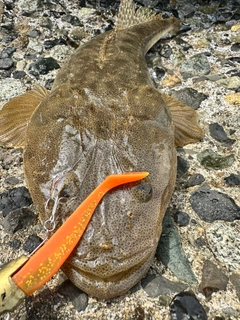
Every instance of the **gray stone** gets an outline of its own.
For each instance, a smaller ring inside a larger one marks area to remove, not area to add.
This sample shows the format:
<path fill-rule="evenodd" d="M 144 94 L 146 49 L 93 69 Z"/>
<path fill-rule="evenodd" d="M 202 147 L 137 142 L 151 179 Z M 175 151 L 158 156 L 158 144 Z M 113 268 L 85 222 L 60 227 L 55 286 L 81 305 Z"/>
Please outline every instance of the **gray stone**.
<path fill-rule="evenodd" d="M 181 245 L 181 239 L 177 230 L 172 221 L 171 216 L 169 211 L 167 209 L 162 225 L 163 229 L 162 230 L 162 234 L 157 248 L 156 255 L 157 259 L 161 261 L 164 265 L 168 267 L 171 272 L 181 280 L 190 283 L 196 283 L 197 280 L 186 257 Z"/>
<path fill-rule="evenodd" d="M 231 50 L 234 51 L 240 51 L 240 43 L 235 43 L 231 46 Z"/>
<path fill-rule="evenodd" d="M 218 141 L 227 145 L 232 145 L 236 140 L 228 138 L 228 137 L 222 126 L 217 123 L 211 123 L 209 126 L 210 134 L 214 139 Z"/>
<path fill-rule="evenodd" d="M 169 295 L 169 294 L 178 292 L 186 289 L 188 286 L 185 284 L 177 282 L 173 282 L 167 279 L 160 275 L 148 275 L 146 278 L 142 279 L 141 283 L 144 291 L 151 297 L 154 298 L 161 295 Z"/>
<path fill-rule="evenodd" d="M 219 192 L 215 190 L 206 190 L 200 186 L 196 191 L 192 193 L 189 200 L 193 209 L 202 220 L 208 222 L 212 222 L 216 220 L 232 221 L 236 219 L 240 219 L 240 207 L 236 204 L 234 200 L 226 194 Z"/>
<path fill-rule="evenodd" d="M 185 89 L 177 90 L 172 90 L 171 92 L 171 96 L 172 96 L 179 101 L 191 107 L 195 110 L 197 110 L 200 106 L 201 102 L 207 98 L 208 96 L 192 88 L 183 88 Z"/>
<path fill-rule="evenodd" d="M 206 75 L 210 73 L 210 65 L 206 56 L 206 55 L 200 53 L 193 56 L 184 62 L 183 63 L 181 67 L 182 71 L 185 72 L 192 74 L 193 76 L 198 75 Z"/>
<path fill-rule="evenodd" d="M 212 293 L 216 292 L 220 290 L 226 290 L 228 282 L 228 278 L 223 272 L 223 271 L 218 268 L 212 261 L 208 260 L 207 259 L 204 263 L 202 274 L 202 278 L 201 282 L 199 286 L 199 291 L 203 293 L 207 298 L 211 297 Z"/>
<path fill-rule="evenodd" d="M 230 280 L 234 286 L 236 290 L 237 294 L 237 295 L 240 301 L 240 274 L 234 273 L 232 273 L 230 277 Z"/>
<path fill-rule="evenodd" d="M 14 211 L 8 214 L 3 220 L 2 225 L 6 233 L 7 232 L 13 234 L 19 230 L 24 229 L 32 225 L 37 219 L 37 217 L 30 209 L 26 208 L 22 208 Z"/>
<path fill-rule="evenodd" d="M 72 284 L 70 280 L 65 280 L 58 288 L 58 292 L 62 295 L 67 299 L 71 301 L 77 311 L 81 311 L 85 310 L 88 304 L 88 298 L 87 294 Z"/>
<path fill-rule="evenodd" d="M 205 181 L 205 179 L 203 175 L 201 174 L 195 174 L 191 176 L 188 180 L 186 184 L 186 187 L 190 187 L 194 186 L 199 185 L 203 182 Z"/>
<path fill-rule="evenodd" d="M 189 319 L 194 320 L 207 320 L 208 318 L 206 313 L 204 309 L 196 297 L 193 292 L 189 291 L 190 292 L 182 292 L 177 295 L 173 298 L 171 303 L 170 306 L 170 311 L 171 319 L 174 320 L 185 320 Z"/>
<path fill-rule="evenodd" d="M 238 90 L 240 87 L 240 77 L 238 76 L 234 76 L 229 78 L 217 80 L 216 82 L 220 85 L 221 85 L 230 90 Z"/>
<path fill-rule="evenodd" d="M 4 57 L 6 58 L 0 58 L 0 69 L 8 70 L 9 69 L 13 66 L 14 63 L 12 59 L 8 57 Z"/>
<path fill-rule="evenodd" d="M 6 191 L 1 194 L 0 195 L 0 211 L 2 211 L 3 217 L 7 216 L 9 213 L 17 209 L 29 206 L 32 202 L 32 201 L 31 197 L 27 188 L 22 186 L 23 187 L 14 188 L 10 190 Z"/>
<path fill-rule="evenodd" d="M 11 185 L 17 185 L 15 184 L 19 183 L 19 179 L 13 176 L 10 176 L 6 178 L 4 182 Z"/>
<path fill-rule="evenodd" d="M 214 222 L 206 228 L 206 236 L 208 244 L 217 260 L 221 262 L 228 270 L 233 271 L 239 272 L 240 268 L 240 244 L 239 231 L 236 224 L 235 227 L 232 223 L 222 222 Z"/>
<path fill-rule="evenodd" d="M 30 254 L 41 244 L 43 240 L 41 238 L 34 234 L 35 235 L 30 235 L 27 239 L 23 245 L 23 250 Z"/>
<path fill-rule="evenodd" d="M 187 226 L 189 224 L 190 218 L 188 214 L 184 212 L 180 211 L 177 211 L 174 215 L 174 220 L 177 225 L 181 227 L 183 226 Z"/>
<path fill-rule="evenodd" d="M 240 174 L 229 174 L 231 175 L 225 178 L 224 179 L 227 185 L 230 186 L 235 186 L 240 185 Z"/>
<path fill-rule="evenodd" d="M 229 167 L 234 163 L 235 159 L 234 155 L 232 154 L 225 156 L 219 154 L 210 149 L 206 149 L 199 153 L 198 152 L 197 158 L 201 165 L 202 165 L 207 169 L 211 169 L 218 170 L 223 169 Z"/>

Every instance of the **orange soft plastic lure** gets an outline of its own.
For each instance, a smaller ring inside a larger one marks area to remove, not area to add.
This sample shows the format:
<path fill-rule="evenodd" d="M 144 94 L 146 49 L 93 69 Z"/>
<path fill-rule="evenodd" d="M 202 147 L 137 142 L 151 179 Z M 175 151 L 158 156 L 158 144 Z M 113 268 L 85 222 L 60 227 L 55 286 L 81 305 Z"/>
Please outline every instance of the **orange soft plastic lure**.
<path fill-rule="evenodd" d="M 128 183 L 140 180 L 146 177 L 150 173 L 146 172 L 130 172 L 132 173 L 116 174 L 107 176 L 105 180 L 87 197 L 65 222 L 47 242 L 34 253 L 20 270 L 11 277 L 17 285 L 26 295 L 30 295 L 44 285 L 59 269 L 68 257 L 82 236 L 98 204 L 102 198 L 109 190 L 122 184 Z"/>

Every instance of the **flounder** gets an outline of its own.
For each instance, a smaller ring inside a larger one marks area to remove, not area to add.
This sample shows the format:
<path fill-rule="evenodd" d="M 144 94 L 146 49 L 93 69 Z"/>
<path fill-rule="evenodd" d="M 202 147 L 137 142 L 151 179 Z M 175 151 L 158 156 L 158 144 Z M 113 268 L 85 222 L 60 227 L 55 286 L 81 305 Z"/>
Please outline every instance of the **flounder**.
<path fill-rule="evenodd" d="M 145 275 L 153 260 L 161 231 L 162 220 L 174 188 L 176 176 L 176 146 L 182 146 L 197 141 L 203 137 L 203 133 L 197 122 L 197 114 L 191 108 L 156 90 L 148 72 L 145 55 L 152 45 L 168 32 L 177 32 L 181 23 L 175 18 L 164 19 L 160 16 L 141 9 L 136 10 L 132 0 L 122 0 L 114 30 L 99 35 L 76 50 L 59 72 L 50 92 L 40 86 L 13 99 L 4 106 L 0 113 L 0 143 L 6 147 L 23 147 L 25 176 L 36 209 L 42 222 L 49 218 L 54 202 L 58 201 L 56 216 L 61 224 L 97 185 L 101 183 L 107 175 L 132 171 L 146 171 L 151 174 L 141 182 L 115 188 L 105 196 L 99 205 L 83 237 L 62 269 L 74 284 L 92 296 L 108 299 L 125 293 Z"/>

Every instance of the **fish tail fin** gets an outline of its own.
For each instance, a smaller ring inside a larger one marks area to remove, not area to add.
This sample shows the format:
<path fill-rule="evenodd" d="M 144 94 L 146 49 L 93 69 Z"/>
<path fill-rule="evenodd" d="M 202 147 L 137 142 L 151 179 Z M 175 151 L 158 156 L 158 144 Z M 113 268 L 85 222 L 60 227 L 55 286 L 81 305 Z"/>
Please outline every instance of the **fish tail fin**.
<path fill-rule="evenodd" d="M 160 17 L 161 16 L 160 14 L 156 15 L 151 9 L 141 7 L 137 9 L 136 10 L 136 6 L 132 0 L 122 0 L 120 4 L 119 10 L 116 23 L 115 25 L 115 29 L 116 31 L 123 30 L 141 23 L 147 22 Z"/>

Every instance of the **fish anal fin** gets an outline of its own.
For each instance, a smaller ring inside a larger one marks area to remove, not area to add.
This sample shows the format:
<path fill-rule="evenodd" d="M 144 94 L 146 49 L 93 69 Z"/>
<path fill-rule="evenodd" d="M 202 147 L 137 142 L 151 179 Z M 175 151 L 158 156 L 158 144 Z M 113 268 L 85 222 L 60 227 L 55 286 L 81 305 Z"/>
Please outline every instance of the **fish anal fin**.
<path fill-rule="evenodd" d="M 27 125 L 32 115 L 37 107 L 43 99 L 47 96 L 48 92 L 44 87 L 39 86 L 23 94 L 12 99 L 4 105 L 0 112 L 0 145 L 10 148 L 15 148 L 24 147 L 26 128 L 27 130 Z"/>
<path fill-rule="evenodd" d="M 175 144 L 177 147 L 181 147 L 190 143 L 196 142 L 202 139 L 204 135 L 204 133 L 198 123 L 197 116 L 197 112 L 190 107 L 182 103 L 168 95 L 163 93 L 162 96 L 170 111 L 175 128 Z"/>

